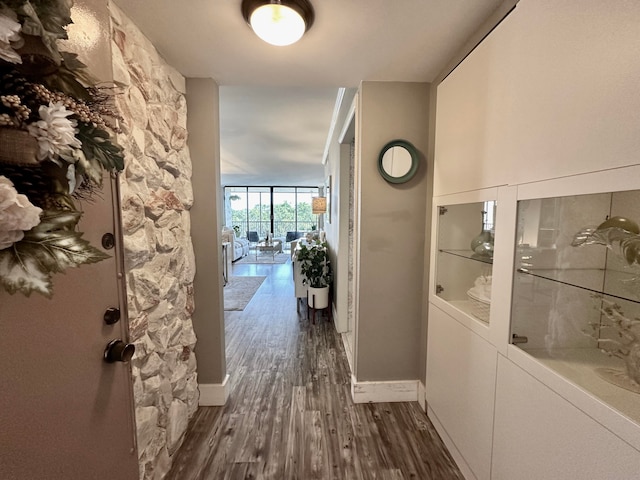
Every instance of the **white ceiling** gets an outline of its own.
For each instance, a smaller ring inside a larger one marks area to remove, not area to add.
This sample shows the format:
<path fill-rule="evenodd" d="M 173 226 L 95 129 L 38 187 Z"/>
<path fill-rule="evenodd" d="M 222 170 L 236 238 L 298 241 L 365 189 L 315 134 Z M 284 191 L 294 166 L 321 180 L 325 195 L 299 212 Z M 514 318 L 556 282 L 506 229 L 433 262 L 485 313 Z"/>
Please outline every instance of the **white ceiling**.
<path fill-rule="evenodd" d="M 325 146 L 328 130 L 332 117 L 338 89 L 330 87 L 244 87 L 222 86 L 220 92 L 221 146 L 222 171 L 225 185 L 280 185 L 316 186 L 324 179 L 324 168 L 321 161 Z"/>
<path fill-rule="evenodd" d="M 362 80 L 431 82 L 465 41 L 503 0 L 312 0 L 316 16 L 314 25 L 297 44 L 285 47 L 274 47 L 259 40 L 246 24 L 240 12 L 240 0 L 116 0 L 117 5 L 137 24 L 167 61 L 187 77 L 206 77 L 215 79 L 220 86 L 221 146 L 221 171 L 223 185 L 319 185 L 323 180 L 322 157 L 339 87 L 357 87 Z"/>

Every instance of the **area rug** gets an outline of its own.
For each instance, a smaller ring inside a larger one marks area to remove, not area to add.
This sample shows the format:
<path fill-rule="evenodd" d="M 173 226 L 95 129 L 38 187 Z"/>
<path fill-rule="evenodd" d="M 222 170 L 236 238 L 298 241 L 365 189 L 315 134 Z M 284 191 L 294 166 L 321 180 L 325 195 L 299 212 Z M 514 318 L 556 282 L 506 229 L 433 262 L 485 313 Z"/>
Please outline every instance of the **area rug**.
<path fill-rule="evenodd" d="M 274 258 L 273 254 L 267 253 L 258 254 L 257 259 L 256 258 L 256 253 L 252 252 L 244 257 L 234 262 L 234 264 L 282 264 L 286 263 L 289 258 L 290 260 L 290 255 L 288 252 L 282 253 L 277 253 Z"/>
<path fill-rule="evenodd" d="M 253 297 L 258 289 L 267 276 L 230 276 L 228 284 L 223 288 L 224 296 L 224 311 L 242 311 L 247 305 Z"/>

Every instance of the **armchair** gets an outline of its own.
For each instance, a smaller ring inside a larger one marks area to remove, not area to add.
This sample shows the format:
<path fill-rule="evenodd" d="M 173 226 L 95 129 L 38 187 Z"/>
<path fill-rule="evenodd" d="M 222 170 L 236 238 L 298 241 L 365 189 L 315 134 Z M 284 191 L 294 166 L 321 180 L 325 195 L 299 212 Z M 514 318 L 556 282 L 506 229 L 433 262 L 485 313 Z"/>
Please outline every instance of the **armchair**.
<path fill-rule="evenodd" d="M 250 247 L 260 242 L 259 236 L 257 232 L 258 231 L 247 231 L 247 239 L 249 242 Z"/>
<path fill-rule="evenodd" d="M 286 233 L 285 240 L 284 245 L 285 243 L 285 249 L 290 248 L 288 249 L 292 249 L 295 248 L 293 242 L 299 238 L 303 236 L 301 232 L 293 231 L 289 231 L 287 232 Z"/>
<path fill-rule="evenodd" d="M 286 232 L 286 237 L 285 242 L 290 242 L 297 239 L 301 237 L 303 235 L 299 232 L 295 231 L 290 231 Z"/>

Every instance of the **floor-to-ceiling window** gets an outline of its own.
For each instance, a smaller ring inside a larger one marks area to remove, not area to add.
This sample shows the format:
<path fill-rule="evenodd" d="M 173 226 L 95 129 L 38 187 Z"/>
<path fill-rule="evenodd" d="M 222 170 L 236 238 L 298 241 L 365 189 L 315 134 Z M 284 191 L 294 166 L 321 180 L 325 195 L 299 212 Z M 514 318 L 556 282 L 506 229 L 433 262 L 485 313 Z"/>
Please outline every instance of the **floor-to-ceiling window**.
<path fill-rule="evenodd" d="M 241 236 L 246 237 L 247 231 L 256 231 L 261 239 L 266 237 L 266 233 L 273 232 L 275 238 L 285 238 L 288 232 L 307 232 L 317 228 L 317 217 L 312 214 L 311 199 L 319 193 L 317 187 L 264 187 L 230 186 L 224 188 L 225 202 L 225 225 L 232 227 L 237 226 Z"/>
<path fill-rule="evenodd" d="M 296 191 L 296 187 L 276 187 L 273 192 L 274 234 L 275 238 L 286 236 L 286 232 L 291 231 L 296 231 L 297 204 Z"/>

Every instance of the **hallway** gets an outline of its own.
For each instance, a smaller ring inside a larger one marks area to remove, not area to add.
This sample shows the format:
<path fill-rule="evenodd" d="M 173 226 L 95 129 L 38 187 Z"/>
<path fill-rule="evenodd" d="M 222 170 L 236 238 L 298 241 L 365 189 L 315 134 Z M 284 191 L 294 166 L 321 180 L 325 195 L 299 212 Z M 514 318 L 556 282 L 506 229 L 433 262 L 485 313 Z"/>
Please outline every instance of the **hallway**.
<path fill-rule="evenodd" d="M 436 480 L 463 479 L 430 422 L 416 403 L 353 404 L 350 394 L 350 373 L 340 336 L 325 318 L 316 316 L 316 325 L 307 320 L 304 306 L 297 314 L 290 263 L 280 265 L 248 264 L 233 266 L 233 275 L 267 275 L 266 279 L 244 311 L 225 311 L 227 366 L 230 394 L 225 407 L 200 407 L 191 422 L 183 445 L 175 455 L 172 469 L 165 479 L 172 480 L 221 479 L 299 480 L 316 479 L 357 480 L 362 479 L 399 480 L 403 479 Z"/>

